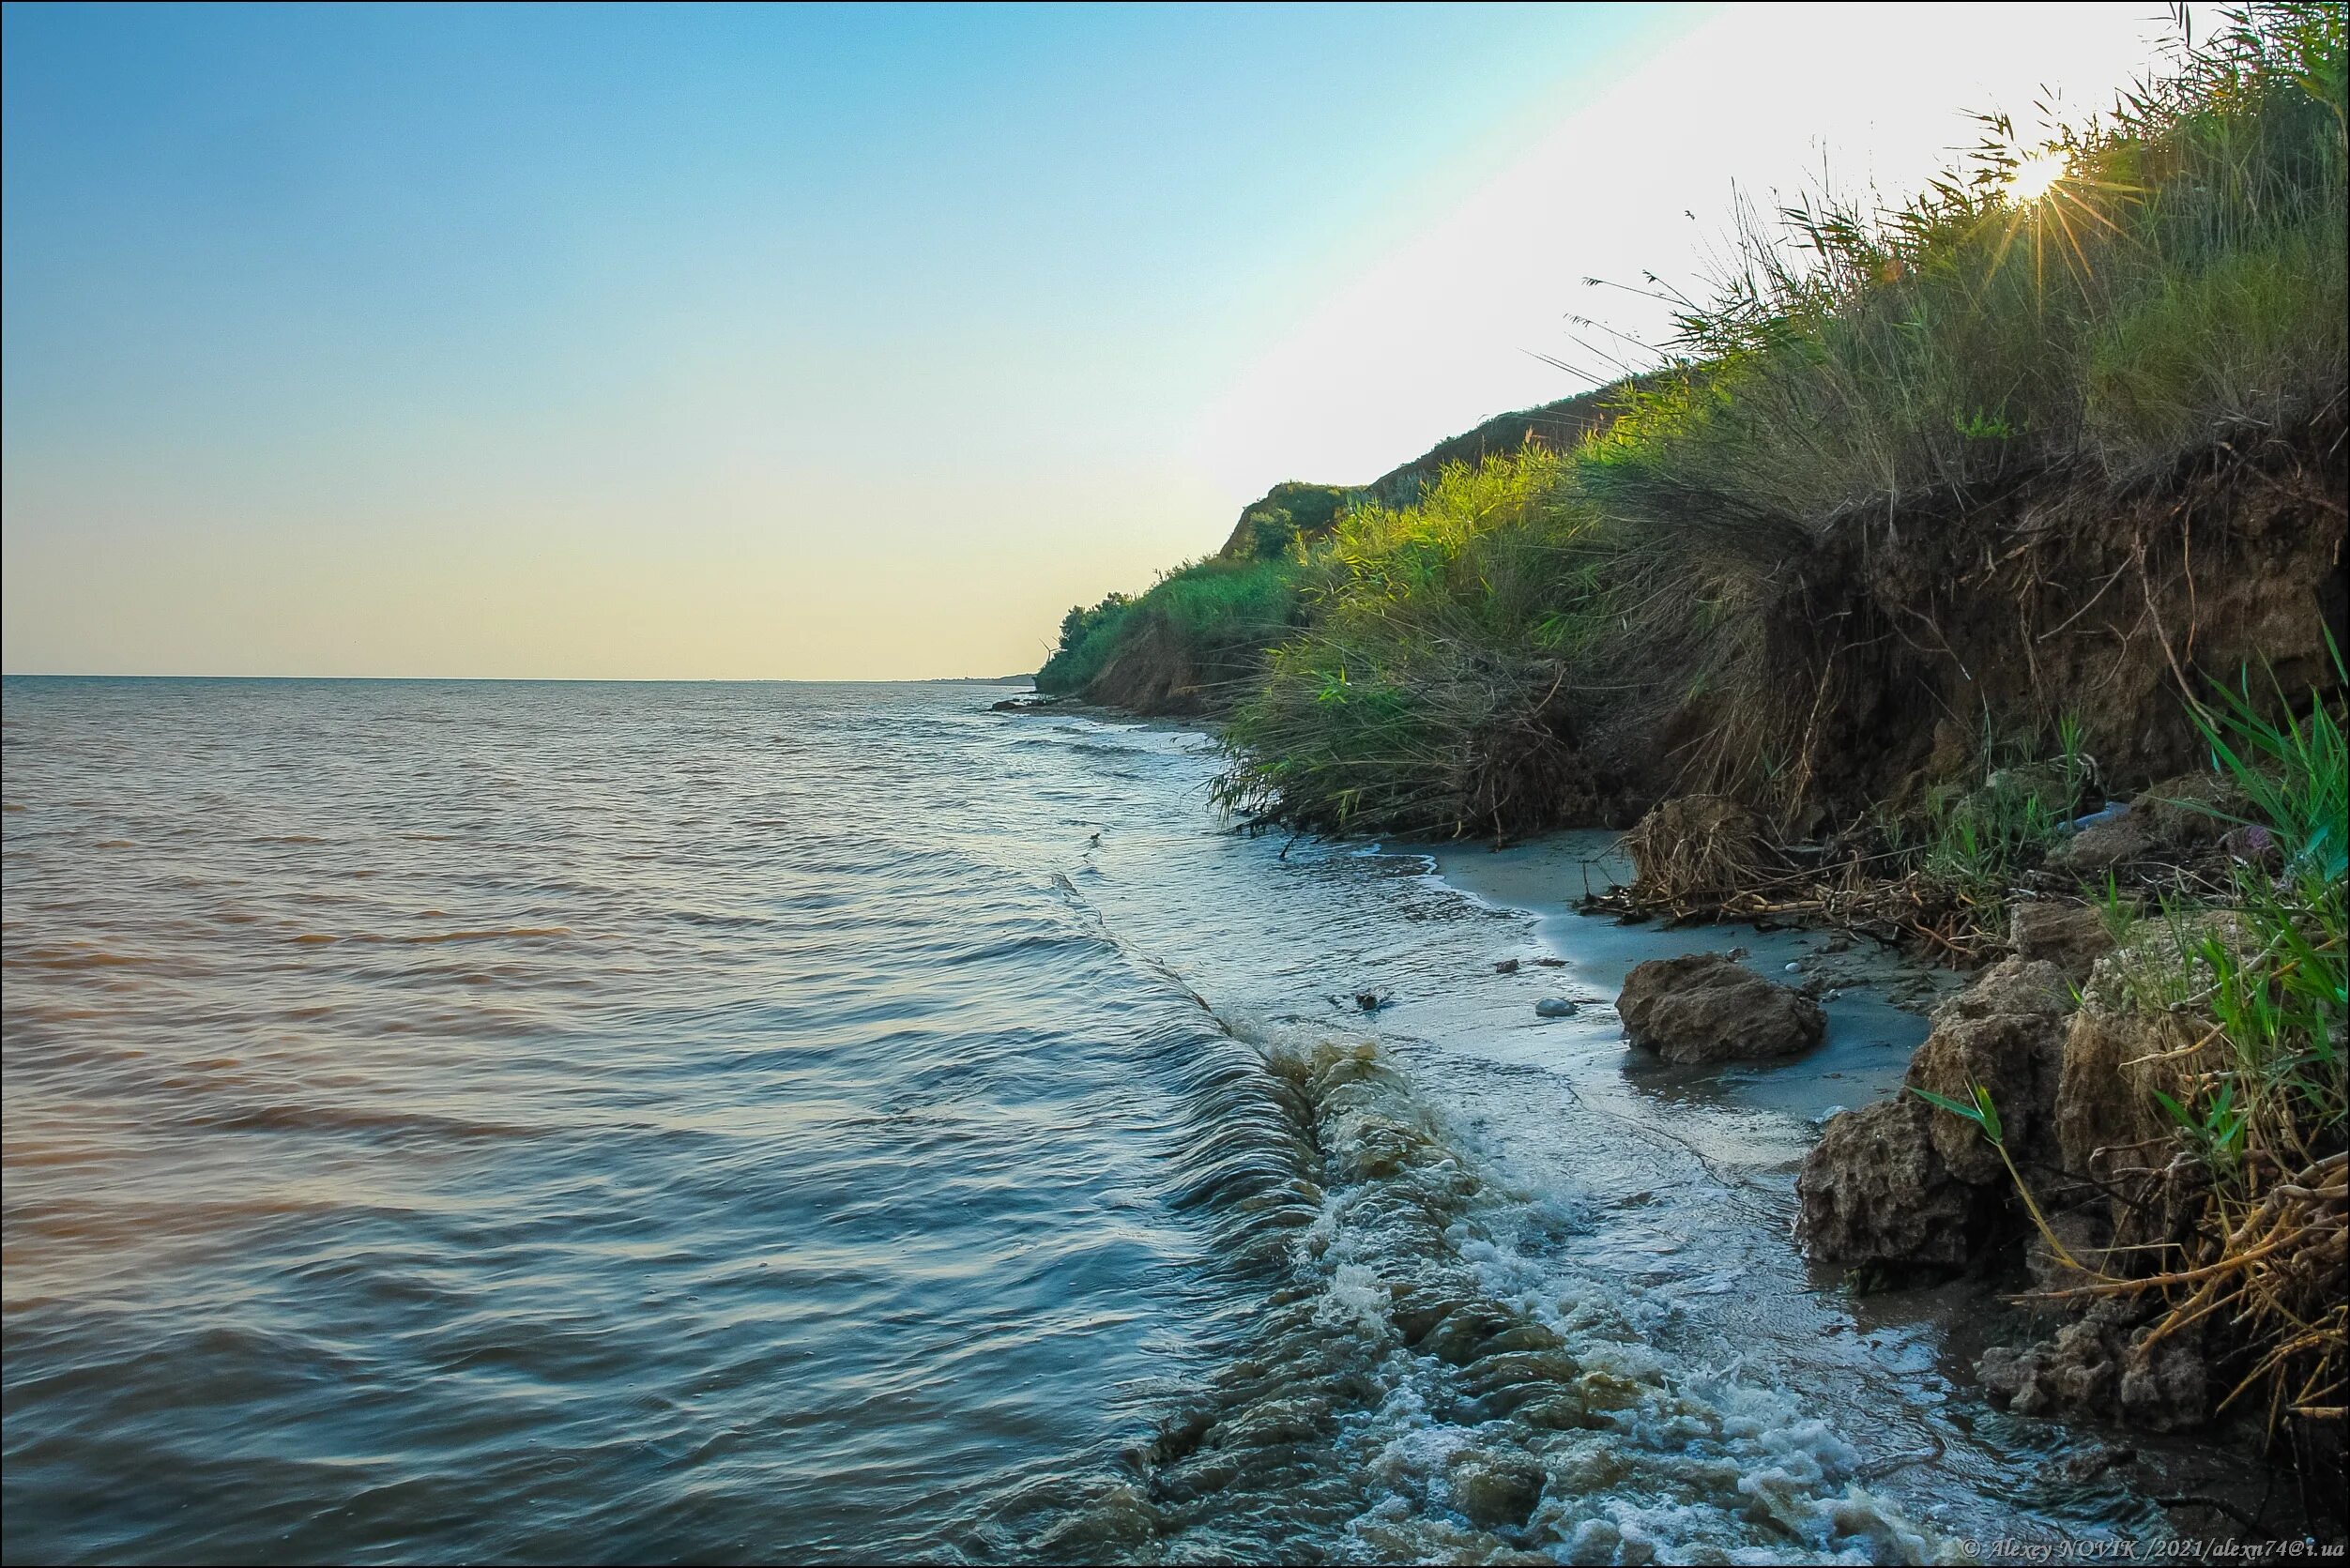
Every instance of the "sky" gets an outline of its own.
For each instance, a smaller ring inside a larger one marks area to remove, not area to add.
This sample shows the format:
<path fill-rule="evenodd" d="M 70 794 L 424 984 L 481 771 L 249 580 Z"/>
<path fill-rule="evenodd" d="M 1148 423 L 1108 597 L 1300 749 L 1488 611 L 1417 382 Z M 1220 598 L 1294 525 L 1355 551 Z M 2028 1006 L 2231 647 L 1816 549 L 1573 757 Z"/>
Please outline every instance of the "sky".
<path fill-rule="evenodd" d="M 2097 109 L 2158 61 L 2172 32 L 2162 6 L 2091 6 L 263 7 L 7 5 L 0 72 L 0 667 L 11 673 L 833 679 L 1012 674 L 1039 664 L 1064 610 L 1216 548 L 1243 506 L 1282 479 L 1359 483 L 1491 415 L 1579 391 L 1663 338 L 1659 307 L 1612 283 L 1696 282 L 1728 234 L 1737 193 L 1762 207 L 1814 186 L 1908 190 L 1978 136 L 1967 110 Z"/>

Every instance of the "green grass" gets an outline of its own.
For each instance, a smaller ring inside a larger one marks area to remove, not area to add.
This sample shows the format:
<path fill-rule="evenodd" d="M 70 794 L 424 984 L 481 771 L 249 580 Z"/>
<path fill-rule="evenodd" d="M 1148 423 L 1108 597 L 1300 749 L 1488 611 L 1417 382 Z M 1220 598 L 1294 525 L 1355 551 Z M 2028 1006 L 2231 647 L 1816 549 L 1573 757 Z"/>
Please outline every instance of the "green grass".
<path fill-rule="evenodd" d="M 1120 652 L 1149 632 L 1170 637 L 1192 666 L 1218 681 L 1244 681 L 1260 668 L 1265 650 L 1290 633 L 1296 623 L 1298 563 L 1289 556 L 1266 559 L 1211 559 L 1191 563 L 1163 576 L 1152 588 L 1137 596 L 1111 595 L 1094 607 L 1074 607 L 1064 618 L 1060 646 L 1036 677 L 1039 691 L 1059 694 L 1083 692 Z"/>
<path fill-rule="evenodd" d="M 1733 265 L 1710 299 L 1683 302 L 1670 373 L 1648 382 L 1595 455 L 1595 489 L 1627 512 L 1678 532 L 1696 511 L 1804 526 L 1844 508 L 1927 491 L 1971 493 L 2036 463 L 2082 461 L 2128 474 L 2247 420 L 2272 422 L 2335 392 L 2350 356 L 2345 338 L 2342 8 L 2340 4 L 2253 7 L 2162 82 L 2141 88 L 2112 116 L 2036 149 L 2015 145 L 2006 121 L 1988 118 L 1978 156 L 1885 214 L 1824 198 L 1786 212 L 1776 227 L 1749 215 Z M 2061 157 L 2068 173 L 2036 201 L 2010 191 L 2020 162 Z"/>
<path fill-rule="evenodd" d="M 1234 713 L 1226 734 L 1234 762 L 1218 787 L 1226 805 L 1335 830 L 1453 831 L 1538 826 L 1572 746 L 1561 722 L 1571 704 L 1566 677 L 1590 648 L 1604 609 L 1591 518 L 1562 488 L 1572 460 L 1531 445 L 1511 455 L 1443 468 L 1409 505 L 1357 504 L 1307 563 L 1300 586 L 1310 618 L 1305 631 L 1275 650 L 1259 691 Z"/>
<path fill-rule="evenodd" d="M 2238 864 L 2236 905 L 2250 932 L 2241 945 L 2206 937 L 2198 952 L 2210 975 L 2208 1010 L 2231 1046 L 2232 1063 L 2214 1087 L 2258 1136 L 2306 1160 L 2342 1146 L 2346 1109 L 2342 1041 L 2350 972 L 2345 910 L 2345 814 L 2350 812 L 2350 759 L 2342 717 L 2320 693 L 2311 693 L 2305 714 L 2271 720 L 2252 696 L 2249 676 L 2238 690 L 2221 689 L 2197 716 L 2217 769 L 2230 777 L 2252 809 L 2238 824 L 2274 839 L 2277 865 L 2255 853 Z M 2343 675 L 2339 648 L 2335 650 L 2336 677 Z"/>

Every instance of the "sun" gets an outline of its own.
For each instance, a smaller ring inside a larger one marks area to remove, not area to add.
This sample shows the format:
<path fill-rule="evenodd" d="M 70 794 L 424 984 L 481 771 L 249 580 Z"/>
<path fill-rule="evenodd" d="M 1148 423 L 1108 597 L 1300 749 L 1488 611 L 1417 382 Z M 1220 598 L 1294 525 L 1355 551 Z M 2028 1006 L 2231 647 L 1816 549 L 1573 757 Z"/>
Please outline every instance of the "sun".
<path fill-rule="evenodd" d="M 2045 194 L 2069 173 L 2068 160 L 2063 153 L 2052 150 L 2026 154 L 2015 163 L 2007 183 L 2008 195 L 2019 205 L 2033 203 Z"/>

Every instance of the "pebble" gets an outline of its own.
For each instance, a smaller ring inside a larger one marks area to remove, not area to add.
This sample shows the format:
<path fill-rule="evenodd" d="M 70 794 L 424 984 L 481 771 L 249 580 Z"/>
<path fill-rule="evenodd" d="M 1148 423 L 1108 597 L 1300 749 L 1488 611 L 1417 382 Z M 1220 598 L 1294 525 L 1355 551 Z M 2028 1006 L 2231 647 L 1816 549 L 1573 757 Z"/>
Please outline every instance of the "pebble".
<path fill-rule="evenodd" d="M 1496 974 L 1511 974 L 1517 972 L 1520 966 L 1520 961 L 1515 957 L 1495 962 L 1493 967 Z"/>
<path fill-rule="evenodd" d="M 1573 1016 L 1579 1011 L 1579 1005 L 1573 1001 L 1558 997 L 1548 997 L 1536 1001 L 1534 1009 L 1538 1016 L 1549 1018 L 1554 1018 Z"/>
<path fill-rule="evenodd" d="M 1799 973 L 1802 969 L 1801 962 L 1794 962 L 1791 961 L 1784 966 L 1785 971 L 1789 973 Z"/>

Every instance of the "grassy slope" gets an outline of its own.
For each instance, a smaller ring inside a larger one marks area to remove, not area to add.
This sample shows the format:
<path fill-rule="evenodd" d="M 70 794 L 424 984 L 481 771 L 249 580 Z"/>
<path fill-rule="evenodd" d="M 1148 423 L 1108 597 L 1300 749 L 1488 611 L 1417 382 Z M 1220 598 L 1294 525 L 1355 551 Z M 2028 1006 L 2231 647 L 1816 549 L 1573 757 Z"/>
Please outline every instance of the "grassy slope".
<path fill-rule="evenodd" d="M 1366 503 L 1300 571 L 1307 620 L 1236 717 L 1232 803 L 1318 827 L 1513 830 L 1611 799 L 1611 767 L 1651 789 L 1706 787 L 1745 796 L 1794 832 L 1923 776 L 1978 765 L 1985 751 L 2046 749 L 2068 715 L 2091 724 L 2091 750 L 2116 767 L 2152 769 L 2194 750 L 2178 695 L 2261 653 L 2323 678 L 2321 598 L 2337 595 L 2341 416 L 2345 360 L 2342 8 L 2270 8 L 2064 148 L 2068 177 L 2032 203 L 2009 194 L 2019 153 L 1999 145 L 1896 213 L 1801 210 L 1783 233 L 1749 232 L 1740 264 L 1711 300 L 1687 303 L 1669 362 L 1615 396 L 1622 414 L 1503 506 L 1486 506 L 1473 469 L 1399 508 Z"/>
<path fill-rule="evenodd" d="M 1264 672 L 1268 651 L 1298 632 L 1311 610 L 1292 592 L 1316 574 L 1309 570 L 1352 510 L 1408 507 L 1453 467 L 1473 466 L 1529 449 L 1555 453 L 1571 449 L 1614 418 L 1618 388 L 1607 388 L 1489 419 L 1359 488 L 1285 480 L 1244 509 L 1217 554 L 1177 569 L 1141 595 L 1112 594 L 1096 605 L 1074 607 L 1064 618 L 1058 648 L 1036 677 L 1041 691 L 1076 695 L 1151 713 L 1223 711 L 1244 697 Z"/>

